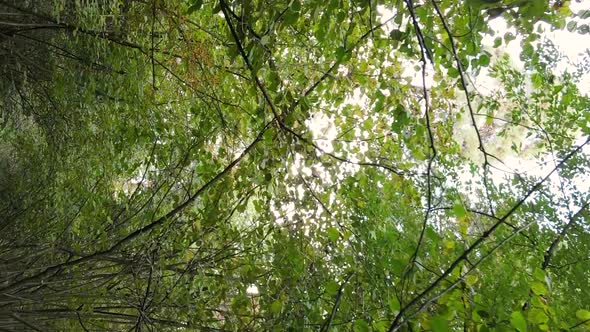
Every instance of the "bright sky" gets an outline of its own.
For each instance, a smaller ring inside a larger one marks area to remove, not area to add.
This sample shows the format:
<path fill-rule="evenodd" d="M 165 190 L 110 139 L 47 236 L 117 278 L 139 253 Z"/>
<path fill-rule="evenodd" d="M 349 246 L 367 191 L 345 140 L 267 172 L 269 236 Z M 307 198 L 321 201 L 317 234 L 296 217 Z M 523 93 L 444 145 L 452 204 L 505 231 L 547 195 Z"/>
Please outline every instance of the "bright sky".
<path fill-rule="evenodd" d="M 543 165 L 538 165 L 538 159 L 533 157 L 532 151 L 527 151 L 527 146 L 534 147 L 533 141 L 529 142 L 524 138 L 524 133 L 521 137 L 513 136 L 508 139 L 502 139 L 492 133 L 486 147 L 489 152 L 501 158 L 506 165 L 496 164 L 501 168 L 506 169 L 507 164 L 513 170 L 536 176 L 544 176 L 554 167 L 554 163 L 550 162 Z M 575 64 L 582 61 L 583 53 L 590 49 L 590 40 L 589 36 L 562 30 L 552 31 L 547 23 L 538 23 L 544 31 L 543 36 L 552 41 L 564 58 L 559 61 L 555 67 L 554 72 L 558 77 L 566 71 L 573 72 L 575 68 Z M 508 54 L 515 68 L 524 70 L 524 65 L 519 59 L 522 37 L 518 36 L 515 30 L 507 26 L 506 22 L 501 16 L 489 22 L 491 27 L 495 30 L 495 35 L 485 35 L 482 42 L 485 49 L 492 54 L 492 64 L 501 54 Z M 317 144 L 327 152 L 332 152 L 332 142 L 338 133 L 333 124 L 333 119 L 321 114 L 316 114 L 307 124 L 314 134 Z M 469 146 L 464 152 L 475 160 L 481 159 L 475 140 L 475 133 L 468 117 L 464 116 L 464 120 L 458 123 L 456 130 Z M 487 94 L 500 85 L 495 79 L 489 76 L 489 71 L 485 67 L 479 74 L 471 79 L 479 93 Z M 422 87 L 422 78 L 420 73 L 414 71 L 412 63 L 406 67 L 404 75 L 411 78 L 411 84 L 417 87 Z M 357 88 L 346 102 L 350 104 L 355 104 L 365 108 L 367 104 L 367 98 Z M 515 35 L 516 39 L 495 49 L 493 47 L 494 38 L 502 36 L 507 32 L 511 32 Z M 498 149 L 510 144 L 509 139 L 522 140 L 524 146 L 523 153 L 517 154 L 509 149 Z M 580 92 L 587 95 L 590 91 L 590 73 L 584 73 L 578 85 Z M 590 1 L 571 3 L 570 8 L 572 12 L 576 13 L 582 10 L 590 10 Z M 394 15 L 392 11 L 381 5 L 378 10 L 382 24 Z M 305 167 L 301 168 L 301 161 L 296 161 L 292 171 L 295 175 L 298 171 L 310 175 L 313 170 Z M 492 179 L 496 183 L 504 182 L 505 173 L 496 170 L 492 175 Z M 585 176 L 579 180 L 579 185 L 587 190 L 590 183 Z M 348 171 L 353 171 L 358 168 L 354 165 L 344 164 L 341 169 Z M 426 84 L 428 88 L 432 83 L 432 71 L 427 71 Z M 465 183 L 469 180 L 473 180 L 469 172 L 465 172 L 461 182 Z M 395 28 L 391 22 L 382 27 L 387 33 Z M 301 197 L 305 189 L 299 187 L 298 191 Z M 557 176 L 551 179 L 554 184 L 558 183 Z M 464 100 L 464 96 L 458 93 L 458 98 Z M 481 125 L 486 121 L 482 116 Z M 360 137 L 360 129 L 355 133 Z M 589 146 L 584 152 L 590 152 Z"/>
<path fill-rule="evenodd" d="M 543 36 L 551 41 L 565 57 L 558 62 L 553 71 L 556 76 L 560 76 L 566 71 L 570 73 L 575 72 L 575 64 L 583 61 L 584 53 L 590 50 L 590 36 L 570 32 L 566 29 L 551 31 L 550 26 L 544 22 L 538 24 L 544 31 Z M 508 28 L 505 20 L 500 17 L 489 22 L 491 26 L 496 32 L 495 36 L 487 35 L 482 42 L 489 50 L 493 50 L 493 41 L 496 36 L 502 36 L 507 32 L 512 32 L 517 37 L 507 45 L 503 45 L 497 50 L 491 53 L 497 56 L 502 53 L 508 54 L 515 68 L 524 70 L 524 63 L 519 59 L 522 37 L 518 36 L 515 30 Z M 532 175 L 542 176 L 548 173 L 553 167 L 554 163 L 548 163 L 542 167 L 537 164 L 536 160 L 525 154 L 519 155 L 510 152 L 502 157 L 503 161 L 508 165 Z M 484 69 L 478 76 L 473 78 L 479 92 L 484 93 L 491 91 L 490 87 L 498 86 L 494 79 L 488 76 L 488 70 Z M 577 85 L 582 94 L 590 94 L 590 72 L 585 72 Z M 571 11 L 575 13 L 584 10 L 590 10 L 590 0 L 581 2 L 571 2 L 570 7 Z M 581 179 L 579 185 L 587 190 L 589 181 Z M 501 174 L 497 172 L 495 181 L 500 181 Z M 580 137 L 577 143 L 582 143 L 584 138 Z M 586 147 L 585 152 L 590 152 L 590 147 Z"/>

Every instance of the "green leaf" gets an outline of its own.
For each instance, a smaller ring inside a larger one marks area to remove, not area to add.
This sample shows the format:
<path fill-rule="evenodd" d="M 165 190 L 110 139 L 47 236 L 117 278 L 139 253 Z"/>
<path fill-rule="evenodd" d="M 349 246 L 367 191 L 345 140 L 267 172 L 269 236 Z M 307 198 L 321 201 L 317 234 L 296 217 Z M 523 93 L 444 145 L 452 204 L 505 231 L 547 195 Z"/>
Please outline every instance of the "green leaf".
<path fill-rule="evenodd" d="M 288 10 L 285 14 L 283 20 L 284 24 L 288 26 L 294 25 L 298 20 L 299 16 L 299 13 L 295 11 L 292 10 Z"/>
<path fill-rule="evenodd" d="M 521 59 L 530 59 L 532 58 L 535 51 L 533 45 L 532 47 L 531 43 L 525 43 L 523 46 L 521 55 Z"/>
<path fill-rule="evenodd" d="M 533 82 L 533 87 L 536 89 L 540 88 L 543 84 L 542 78 L 541 74 L 537 73 L 533 73 L 531 76 L 532 84 Z M 542 279 L 537 279 L 540 280 L 544 280 Z M 538 270 L 540 270 L 539 268 Z"/>
<path fill-rule="evenodd" d="M 261 37 L 260 41 L 261 45 L 265 46 L 269 44 L 270 40 L 270 37 L 267 35 L 265 35 Z"/>
<path fill-rule="evenodd" d="M 264 177 L 265 182 L 270 182 L 272 179 L 272 174 L 270 173 L 266 173 L 265 172 Z"/>
<path fill-rule="evenodd" d="M 280 300 L 276 300 L 271 303 L 270 308 L 271 313 L 275 314 L 279 314 L 281 312 L 283 305 L 283 304 Z"/>
<path fill-rule="evenodd" d="M 460 72 L 454 67 L 449 67 L 448 69 L 447 67 L 448 75 L 452 78 L 458 78 L 460 76 Z"/>
<path fill-rule="evenodd" d="M 462 202 L 458 201 L 457 201 L 453 207 L 453 209 L 452 211 L 454 216 L 458 217 L 456 218 L 461 218 L 465 217 L 467 212 Z"/>
<path fill-rule="evenodd" d="M 504 40 L 505 44 L 507 44 L 511 41 L 516 39 L 515 35 L 512 33 L 510 32 L 508 32 L 504 34 Z"/>
<path fill-rule="evenodd" d="M 431 327 L 433 332 L 448 332 L 452 331 L 449 326 L 447 320 L 440 316 L 435 316 L 431 321 Z"/>
<path fill-rule="evenodd" d="M 387 331 L 388 325 L 389 324 L 385 321 L 372 321 L 373 331 L 379 332 L 383 332 Z"/>
<path fill-rule="evenodd" d="M 331 227 L 327 229 L 327 235 L 329 240 L 333 242 L 336 242 L 340 237 L 340 233 L 338 229 L 334 227 Z"/>
<path fill-rule="evenodd" d="M 392 129 L 394 132 L 401 133 L 402 129 L 409 123 L 409 118 L 407 113 L 403 107 L 402 105 L 398 105 L 394 111 L 394 121 L 392 125 Z"/>
<path fill-rule="evenodd" d="M 574 32 L 577 28 L 577 22 L 572 20 L 567 23 L 566 27 L 569 32 Z"/>
<path fill-rule="evenodd" d="M 522 7 L 520 11 L 524 17 L 533 19 L 533 22 L 535 22 L 541 18 L 547 8 L 547 2 L 544 0 L 529 0 Z"/>
<path fill-rule="evenodd" d="M 476 284 L 478 280 L 478 277 L 475 275 L 468 275 L 467 277 L 466 275 L 465 281 L 468 286 L 472 286 Z"/>
<path fill-rule="evenodd" d="M 289 9 L 293 11 L 298 12 L 301 10 L 301 2 L 298 0 L 293 0 L 291 4 Z"/>
<path fill-rule="evenodd" d="M 520 311 L 513 311 L 511 315 L 510 322 L 511 324 L 517 331 L 522 332 L 526 332 L 527 330 L 527 325 L 526 321 L 524 317 Z"/>
<path fill-rule="evenodd" d="M 338 62 L 343 62 L 348 53 L 346 49 L 347 48 L 340 46 L 342 47 L 338 47 L 335 52 L 335 56 Z"/>
<path fill-rule="evenodd" d="M 390 33 L 389 35 L 391 39 L 396 40 L 394 41 L 399 41 L 403 40 L 403 39 L 405 35 L 403 32 L 398 29 L 393 29 Z"/>
<path fill-rule="evenodd" d="M 535 295 L 546 295 L 547 293 L 547 289 L 543 282 L 535 281 L 531 284 L 531 289 Z"/>
<path fill-rule="evenodd" d="M 192 5 L 188 8 L 187 13 L 189 15 L 194 12 L 200 10 L 203 4 L 203 0 L 195 0 Z"/>
<path fill-rule="evenodd" d="M 576 311 L 576 317 L 580 320 L 589 320 L 590 318 L 590 311 L 582 309 L 580 309 Z"/>
<path fill-rule="evenodd" d="M 484 54 L 480 55 L 479 60 L 478 62 L 480 66 L 488 66 L 490 62 L 490 58 L 488 54 L 486 53 L 482 53 Z"/>
<path fill-rule="evenodd" d="M 477 310 L 477 314 L 482 318 L 486 319 L 490 317 L 489 313 L 487 311 L 483 310 Z"/>
<path fill-rule="evenodd" d="M 354 322 L 354 331 L 357 332 L 368 332 L 370 331 L 370 327 L 368 323 L 364 320 L 360 319 Z"/>
<path fill-rule="evenodd" d="M 493 8 L 498 5 L 501 4 L 502 0 L 468 0 L 467 3 L 474 8 L 478 9 L 478 10 L 482 8 Z"/>
<path fill-rule="evenodd" d="M 330 281 L 325 285 L 326 293 L 331 296 L 336 294 L 339 292 L 340 286 L 337 282 L 333 281 Z"/>
<path fill-rule="evenodd" d="M 389 307 L 391 311 L 395 313 L 399 312 L 401 305 L 397 297 L 391 297 L 389 301 Z"/>
<path fill-rule="evenodd" d="M 444 241 L 443 239 L 443 244 L 446 249 L 451 250 L 455 248 L 456 244 L 456 242 L 450 239 L 445 239 Z"/>
<path fill-rule="evenodd" d="M 399 275 L 403 272 L 406 266 L 407 262 L 403 261 L 399 259 L 392 259 L 391 263 L 392 271 L 394 274 Z"/>
<path fill-rule="evenodd" d="M 528 314 L 528 319 L 531 323 L 536 324 L 541 324 L 545 323 L 549 321 L 549 318 L 542 309 L 536 308 L 531 308 Z"/>
<path fill-rule="evenodd" d="M 494 39 L 493 48 L 498 48 L 502 43 L 502 39 L 501 37 L 497 37 Z"/>

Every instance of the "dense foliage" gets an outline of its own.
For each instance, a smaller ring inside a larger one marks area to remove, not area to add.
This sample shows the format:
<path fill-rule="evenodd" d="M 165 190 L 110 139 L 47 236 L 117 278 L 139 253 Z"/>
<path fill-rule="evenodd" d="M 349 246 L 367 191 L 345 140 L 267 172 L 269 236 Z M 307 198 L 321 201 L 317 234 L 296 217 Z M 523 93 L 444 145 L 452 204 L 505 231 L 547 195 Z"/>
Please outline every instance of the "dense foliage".
<path fill-rule="evenodd" d="M 576 84 L 590 66 L 590 55 L 574 71 L 556 74 L 555 65 L 562 57 L 544 33 L 556 28 L 587 34 L 589 11 L 571 12 L 569 1 L 523 0 L 427 0 L 423 1 L 341 0 L 0 0 L 0 329 L 4 331 L 167 331 L 178 330 L 313 331 L 537 331 L 582 330 L 590 328 L 590 232 L 587 185 L 590 99 Z M 516 69 L 509 57 L 496 50 L 520 37 L 522 68 Z M 490 24 L 502 18 L 512 29 L 496 36 Z M 485 92 L 473 80 L 484 75 L 494 82 Z M 529 169 L 517 168 L 515 160 L 527 160 Z M 493 48 L 483 41 L 492 36 Z"/>

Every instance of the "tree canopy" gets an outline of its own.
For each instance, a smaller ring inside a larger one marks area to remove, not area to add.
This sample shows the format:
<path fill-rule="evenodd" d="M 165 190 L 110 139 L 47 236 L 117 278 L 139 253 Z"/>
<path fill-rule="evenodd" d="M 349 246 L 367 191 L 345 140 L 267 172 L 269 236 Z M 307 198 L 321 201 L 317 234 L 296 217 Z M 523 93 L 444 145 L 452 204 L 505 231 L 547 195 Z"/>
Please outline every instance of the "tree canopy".
<path fill-rule="evenodd" d="M 562 30 L 587 35 L 590 10 L 572 11 L 570 1 L 550 0 L 287 0 L 0 0 L 0 331 L 22 331 L 577 331 L 590 330 L 590 198 L 586 174 L 590 167 L 590 99 L 579 83 L 590 68 L 590 44 L 583 59 L 561 72 L 554 70 L 564 56 L 545 33 Z M 516 42 L 521 50 L 517 60 L 500 50 Z M 501 19 L 509 28 L 499 34 L 493 27 Z M 476 83 L 485 76 L 488 86 Z"/>

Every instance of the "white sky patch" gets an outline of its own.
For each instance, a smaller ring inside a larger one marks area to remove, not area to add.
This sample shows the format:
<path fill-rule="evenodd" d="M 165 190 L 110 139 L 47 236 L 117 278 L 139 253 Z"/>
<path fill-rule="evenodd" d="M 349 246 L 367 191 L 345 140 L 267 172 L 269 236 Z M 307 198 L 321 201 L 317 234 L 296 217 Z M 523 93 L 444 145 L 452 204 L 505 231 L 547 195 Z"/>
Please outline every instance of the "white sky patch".
<path fill-rule="evenodd" d="M 259 295 L 259 290 L 257 286 L 253 284 L 252 284 L 247 287 L 246 292 L 248 295 L 253 296 Z"/>
<path fill-rule="evenodd" d="M 504 164 L 489 158 L 492 164 L 506 171 L 492 170 L 491 175 L 492 182 L 499 184 L 507 181 L 506 175 L 513 171 L 528 175 L 540 177 L 544 176 L 555 167 L 555 162 L 551 161 L 541 164 L 535 153 L 535 143 L 517 132 L 510 134 L 508 138 L 498 138 L 497 131 L 503 126 L 498 126 L 494 132 L 488 133 L 484 139 L 486 150 L 503 160 Z M 520 60 L 523 39 L 514 28 L 509 27 L 502 16 L 489 21 L 490 27 L 494 30 L 493 34 L 484 35 L 482 40 L 483 50 L 492 54 L 491 64 L 503 54 L 508 54 L 515 69 L 523 71 L 525 66 L 524 62 Z M 561 54 L 566 56 L 555 65 L 554 74 L 560 76 L 566 71 L 572 74 L 575 70 L 575 64 L 581 61 L 585 51 L 590 48 L 590 37 L 565 30 L 551 30 L 550 26 L 544 23 L 537 23 L 545 31 L 535 46 L 544 38 L 551 40 Z M 314 142 L 327 153 L 334 153 L 333 143 L 339 133 L 334 123 L 334 117 L 318 112 L 306 124 L 313 135 Z M 488 96 L 500 87 L 498 80 L 489 76 L 489 68 L 480 68 L 479 75 L 468 77 L 475 85 L 475 89 L 484 96 Z M 423 84 L 420 60 L 405 60 L 403 64 L 404 71 L 401 76 L 407 79 L 410 85 L 421 88 Z M 370 101 L 368 97 L 360 88 L 356 88 L 344 101 L 344 105 L 353 105 L 361 108 L 366 116 L 371 116 L 369 109 Z M 398 26 L 391 19 L 395 12 L 383 6 L 378 6 L 378 14 L 381 23 L 388 22 L 382 28 L 387 35 L 395 29 L 404 30 L 407 24 L 407 19 Z M 456 124 L 460 139 L 474 145 L 475 132 L 467 113 L 463 113 L 463 119 Z M 310 177 L 314 172 L 324 178 L 325 173 L 320 166 L 316 169 L 303 167 L 302 156 L 297 156 L 291 170 L 292 174 L 302 174 Z M 466 164 L 466 170 L 458 180 L 464 185 L 470 182 L 471 189 L 482 189 L 476 183 L 481 178 L 473 178 Z M 336 176 L 341 180 L 345 174 L 355 173 L 359 166 L 336 161 L 342 171 Z M 587 95 L 590 91 L 590 73 L 584 73 L 578 85 L 581 93 Z M 590 0 L 583 3 L 571 2 L 570 9 L 575 13 L 590 8 Z M 466 153 L 470 154 L 475 162 L 481 164 L 483 157 L 476 147 L 466 148 Z M 427 89 L 434 85 L 434 70 L 428 65 L 425 75 Z M 587 176 L 581 175 L 576 181 L 579 190 L 587 190 L 590 186 Z M 510 140 L 522 143 L 521 153 L 516 153 L 504 145 Z M 550 179 L 549 189 L 557 194 L 558 174 Z M 355 127 L 354 137 L 359 138 L 368 137 L 370 133 Z M 463 93 L 457 92 L 458 107 L 465 107 L 466 101 Z M 345 66 L 339 66 L 338 76 L 347 76 L 350 70 Z M 494 40 L 499 37 L 503 39 L 501 45 L 494 49 Z M 479 130 L 485 124 L 485 117 L 477 119 Z M 349 154 L 348 159 L 354 162 L 358 161 L 357 154 Z M 346 143 L 344 149 L 349 150 L 358 143 Z M 360 155 L 367 151 L 367 146 L 359 145 Z M 303 197 L 302 188 L 296 188 L 297 197 Z M 514 39 L 506 43 L 504 38 L 507 33 Z M 552 159 L 547 152 L 544 159 Z M 583 152 L 590 152 L 590 147 L 586 147 Z M 371 47 L 370 39 L 367 46 Z M 357 121 L 364 121 L 362 117 Z M 385 95 L 390 91 L 384 91 Z"/>
<path fill-rule="evenodd" d="M 385 33 L 389 34 L 395 29 L 403 29 L 406 25 L 407 21 L 402 23 L 397 27 L 394 22 L 389 19 L 395 15 L 396 11 L 395 9 L 390 9 L 383 5 L 377 5 L 377 14 L 379 18 L 381 24 L 384 24 L 382 28 Z"/>
<path fill-rule="evenodd" d="M 491 170 L 491 179 L 495 184 L 505 183 L 507 172 L 513 171 L 532 176 L 541 177 L 549 173 L 555 166 L 555 162 L 539 163 L 539 158 L 534 156 L 534 153 L 527 153 L 529 147 L 534 150 L 534 142 L 523 136 L 519 138 L 518 135 L 511 138 L 523 143 L 522 153 L 517 154 L 507 148 L 500 154 L 495 154 L 493 150 L 499 145 L 506 144 L 493 137 L 486 143 L 486 150 L 496 155 L 503 160 L 504 164 L 491 160 L 492 164 L 506 171 Z M 590 37 L 565 30 L 557 30 L 551 31 L 551 27 L 545 23 L 537 23 L 544 30 L 542 37 L 551 41 L 565 58 L 560 59 L 553 69 L 553 74 L 560 76 L 566 72 L 573 73 L 576 69 L 575 64 L 581 61 L 585 51 L 590 49 Z M 494 34 L 484 35 L 482 42 L 483 48 L 492 54 L 492 63 L 503 54 L 509 54 L 512 65 L 516 70 L 524 71 L 524 63 L 520 60 L 523 38 L 517 34 L 515 28 L 510 28 L 502 16 L 490 21 L 490 27 L 494 30 Z M 493 91 L 499 89 L 499 83 L 496 78 L 489 77 L 489 68 L 482 68 L 477 76 L 471 77 L 478 92 L 489 97 Z M 462 133 L 466 141 L 475 141 L 475 133 L 470 121 L 463 120 L 459 124 L 458 132 Z M 585 73 L 577 85 L 581 94 L 588 94 L 590 90 L 590 73 Z M 576 186 L 582 191 L 590 186 L 588 176 L 582 175 L 576 179 Z M 559 194 L 559 176 L 555 174 L 549 179 L 551 191 Z M 584 9 L 590 9 L 590 0 L 584 5 L 577 3 L 572 3 L 571 9 L 574 13 Z M 475 180 L 469 172 L 465 172 L 460 180 L 463 184 Z M 503 37 L 506 33 L 510 33 L 516 38 L 506 44 Z M 500 48 L 493 48 L 494 40 L 498 37 L 503 38 Z M 479 151 L 473 151 L 475 159 L 479 159 Z M 551 155 L 547 152 L 545 159 L 553 159 Z M 584 153 L 590 152 L 590 147 L 585 147 Z M 476 186 L 472 183 L 471 188 Z M 535 46 L 540 47 L 537 42 Z"/>
<path fill-rule="evenodd" d="M 425 74 L 423 81 L 422 72 L 422 64 L 418 61 L 404 61 L 404 70 L 401 77 L 407 77 L 411 78 L 410 84 L 415 87 L 420 87 L 421 89 L 424 85 L 428 89 L 432 88 L 434 81 L 434 71 L 429 63 L 426 67 Z"/>
<path fill-rule="evenodd" d="M 582 61 L 584 53 L 590 49 L 590 36 L 569 31 L 566 29 L 552 29 L 550 25 L 544 22 L 538 22 L 535 29 L 542 29 L 542 37 L 548 39 L 556 46 L 559 53 L 565 56 L 565 59 L 560 59 L 553 70 L 553 74 L 559 76 L 567 72 L 571 73 L 575 71 L 575 64 Z M 486 50 L 490 51 L 493 55 L 498 56 L 504 53 L 509 54 L 512 62 L 515 69 L 524 70 L 524 64 L 520 59 L 523 38 L 517 34 L 516 29 L 508 26 L 504 18 L 498 17 L 489 22 L 490 27 L 494 30 L 494 34 L 488 34 L 483 36 L 482 44 Z M 494 79 L 489 77 L 487 68 L 483 68 L 477 77 L 474 78 L 477 87 L 481 92 L 488 91 L 490 86 L 496 87 L 498 83 L 494 83 Z M 590 73 L 586 72 L 580 79 L 578 87 L 582 94 L 588 94 L 590 91 Z M 581 3 L 574 2 L 570 3 L 570 10 L 574 13 L 584 10 L 590 10 L 590 1 L 580 2 Z M 504 38 L 505 33 L 510 33 L 516 38 L 507 44 L 503 42 L 501 46 L 496 49 L 493 48 L 494 41 L 497 37 Z M 571 21 L 573 19 L 568 19 L 567 22 Z M 539 47 L 537 40 L 536 46 Z"/>
<path fill-rule="evenodd" d="M 314 114 L 306 123 L 309 129 L 312 131 L 315 143 L 321 148 L 325 151 L 330 153 L 333 152 L 333 147 L 331 142 L 337 137 L 338 133 L 332 118 L 323 113 L 319 112 Z"/>

